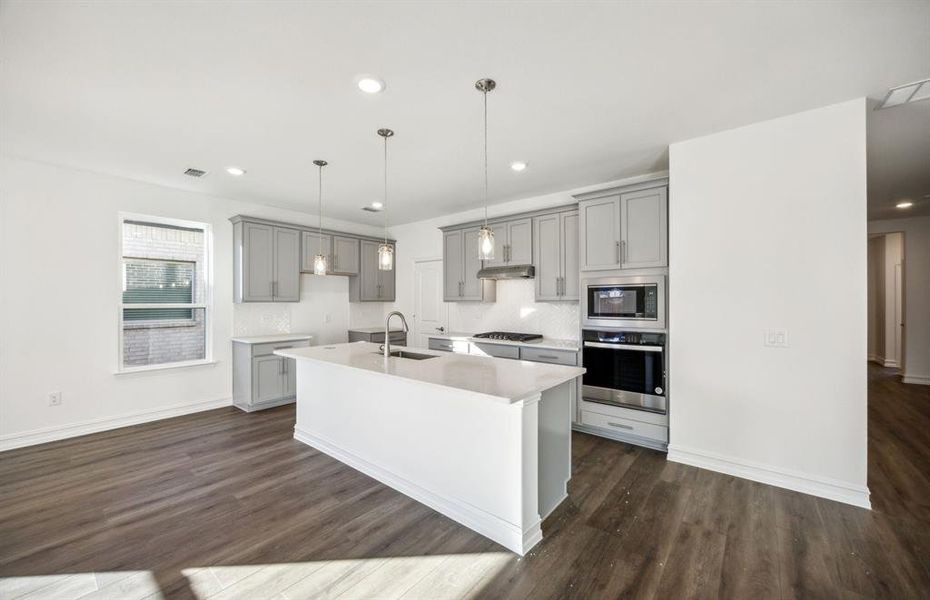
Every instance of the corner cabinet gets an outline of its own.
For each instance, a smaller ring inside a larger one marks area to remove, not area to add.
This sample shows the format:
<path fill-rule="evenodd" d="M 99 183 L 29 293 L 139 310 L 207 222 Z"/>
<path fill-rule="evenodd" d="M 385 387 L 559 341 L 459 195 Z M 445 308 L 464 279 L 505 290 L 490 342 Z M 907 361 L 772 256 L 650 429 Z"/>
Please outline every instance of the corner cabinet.
<path fill-rule="evenodd" d="M 482 266 L 482 261 L 478 258 L 479 252 L 478 242 L 479 238 L 479 227 L 446 231 L 443 238 L 443 295 L 445 301 L 482 301 L 493 302 L 496 298 L 496 281 L 478 279 L 477 275 Z"/>
<path fill-rule="evenodd" d="M 359 241 L 359 275 L 349 279 L 349 294 L 351 302 L 393 302 L 395 298 L 395 280 L 397 264 L 397 255 L 395 246 L 394 268 L 388 271 L 379 270 L 378 251 L 381 242 L 363 239 Z M 393 248 L 394 243 L 390 242 Z"/>
<path fill-rule="evenodd" d="M 234 302 L 299 302 L 300 243 L 300 230 L 261 223 L 234 219 Z"/>
<path fill-rule="evenodd" d="M 579 211 L 570 211 L 534 217 L 533 222 L 533 239 L 534 243 L 533 260 L 536 269 L 535 282 L 535 301 L 579 301 L 578 235 L 579 227 Z"/>
<path fill-rule="evenodd" d="M 631 269 L 666 267 L 668 263 L 667 179 L 663 179 L 618 189 L 589 193 L 579 197 L 580 266 L 582 270 Z"/>

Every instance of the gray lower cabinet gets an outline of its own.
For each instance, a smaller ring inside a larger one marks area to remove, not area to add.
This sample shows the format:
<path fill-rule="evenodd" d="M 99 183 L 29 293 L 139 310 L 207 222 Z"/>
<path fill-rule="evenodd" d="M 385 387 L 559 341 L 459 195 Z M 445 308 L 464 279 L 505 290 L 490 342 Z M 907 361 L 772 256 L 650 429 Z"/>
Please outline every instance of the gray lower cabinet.
<path fill-rule="evenodd" d="M 496 298 L 496 281 L 477 279 L 478 271 L 483 267 L 482 262 L 478 257 L 479 227 L 444 232 L 443 249 L 443 293 L 445 301 L 466 301 L 493 302 Z"/>
<path fill-rule="evenodd" d="M 294 360 L 274 355 L 273 350 L 294 347 L 304 347 L 309 345 L 309 339 L 257 344 L 242 342 L 233 342 L 233 399 L 235 406 L 249 412 L 279 405 L 294 401 L 296 397 L 296 366 Z"/>
<path fill-rule="evenodd" d="M 378 250 L 380 242 L 368 240 L 359 240 L 359 273 L 357 277 L 352 277 L 349 282 L 350 302 L 393 302 L 395 298 L 395 278 L 397 263 L 396 250 L 394 258 L 394 268 L 387 271 L 380 270 L 378 262 Z"/>
<path fill-rule="evenodd" d="M 374 343 L 383 344 L 385 340 L 385 334 L 383 330 L 375 332 L 364 330 L 348 330 L 348 341 L 353 342 L 364 341 Z M 407 346 L 407 334 L 403 331 L 391 331 L 390 336 L 390 342 L 392 345 Z"/>
<path fill-rule="evenodd" d="M 534 247 L 533 262 L 536 268 L 535 285 L 535 297 L 537 301 L 577 301 L 579 297 L 578 242 L 578 210 L 539 216 L 533 219 L 534 233 Z"/>
<path fill-rule="evenodd" d="M 299 301 L 300 241 L 300 234 L 299 230 L 258 223 L 239 221 L 234 223 L 234 302 L 250 302 Z"/>
<path fill-rule="evenodd" d="M 668 265 L 667 247 L 668 239 L 667 194 L 667 181 L 663 180 L 619 189 L 606 190 L 602 192 L 585 194 L 579 197 L 580 266 L 582 270 L 633 269 L 664 267 Z"/>

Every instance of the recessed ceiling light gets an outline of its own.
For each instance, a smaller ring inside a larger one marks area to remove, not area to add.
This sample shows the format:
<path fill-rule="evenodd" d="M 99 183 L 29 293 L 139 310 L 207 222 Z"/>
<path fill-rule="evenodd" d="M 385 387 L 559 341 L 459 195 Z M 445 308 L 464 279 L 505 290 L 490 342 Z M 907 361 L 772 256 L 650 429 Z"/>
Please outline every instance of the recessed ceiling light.
<path fill-rule="evenodd" d="M 376 209 L 380 209 L 383 208 L 383 203 L 378 201 L 375 201 L 371 203 L 371 207 Z"/>
<path fill-rule="evenodd" d="M 913 202 L 909 201 L 901 201 L 896 204 L 896 207 L 900 209 L 909 208 L 913 206 Z"/>
<path fill-rule="evenodd" d="M 359 89 L 364 92 L 370 94 L 374 94 L 382 92 L 386 86 L 383 80 L 369 75 L 362 75 L 357 78 L 356 82 Z"/>
<path fill-rule="evenodd" d="M 236 176 L 242 176 L 247 172 L 243 169 L 235 166 L 226 167 L 226 171 L 231 175 Z"/>
<path fill-rule="evenodd" d="M 527 167 L 527 163 L 524 161 L 516 161 L 511 164 L 511 169 L 518 172 L 525 170 Z"/>

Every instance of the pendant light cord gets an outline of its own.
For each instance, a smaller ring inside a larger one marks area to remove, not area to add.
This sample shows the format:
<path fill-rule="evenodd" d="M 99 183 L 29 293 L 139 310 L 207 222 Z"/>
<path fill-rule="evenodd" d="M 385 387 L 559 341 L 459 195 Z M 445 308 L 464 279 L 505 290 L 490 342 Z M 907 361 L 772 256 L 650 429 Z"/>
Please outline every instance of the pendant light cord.
<path fill-rule="evenodd" d="M 322 255 L 322 219 L 323 211 L 322 188 L 322 175 L 323 165 L 319 165 L 319 187 L 318 191 L 319 205 L 319 220 L 318 239 L 319 255 Z"/>
<path fill-rule="evenodd" d="M 384 193 L 383 210 L 384 214 L 383 218 L 384 228 L 384 245 L 387 245 L 387 207 L 388 201 L 387 197 L 388 165 L 388 154 L 387 147 L 388 139 L 386 135 L 384 138 Z"/>
<path fill-rule="evenodd" d="M 484 212 L 484 224 L 487 228 L 488 220 L 488 123 L 487 100 L 487 90 L 483 90 L 484 118 L 484 197 L 485 201 Z"/>

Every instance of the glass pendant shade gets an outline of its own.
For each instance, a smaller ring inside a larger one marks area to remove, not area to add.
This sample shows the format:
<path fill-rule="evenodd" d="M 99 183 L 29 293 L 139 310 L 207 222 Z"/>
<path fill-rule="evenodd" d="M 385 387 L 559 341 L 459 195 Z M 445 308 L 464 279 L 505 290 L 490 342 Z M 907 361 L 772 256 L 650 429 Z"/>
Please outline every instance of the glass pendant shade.
<path fill-rule="evenodd" d="M 391 244 L 380 244 L 378 251 L 378 258 L 379 270 L 385 271 L 389 271 L 393 269 L 394 261 L 394 250 Z"/>
<path fill-rule="evenodd" d="M 314 255 L 313 266 L 313 271 L 315 275 L 326 275 L 327 269 L 327 257 L 321 254 Z"/>
<path fill-rule="evenodd" d="M 494 247 L 495 247 L 493 230 L 487 226 L 482 226 L 479 231 L 479 244 L 478 242 L 479 256 L 479 260 L 494 260 Z"/>

